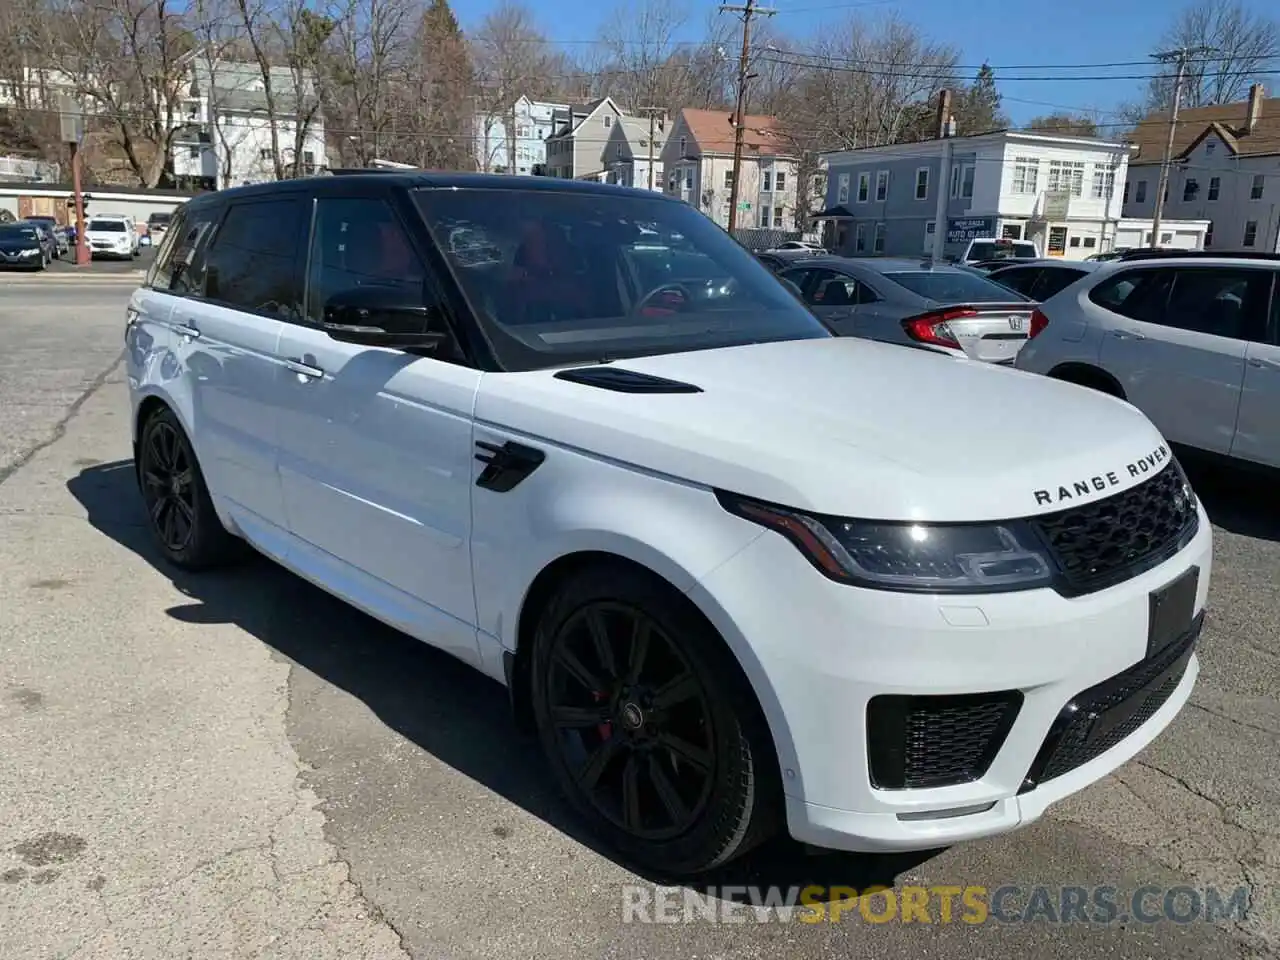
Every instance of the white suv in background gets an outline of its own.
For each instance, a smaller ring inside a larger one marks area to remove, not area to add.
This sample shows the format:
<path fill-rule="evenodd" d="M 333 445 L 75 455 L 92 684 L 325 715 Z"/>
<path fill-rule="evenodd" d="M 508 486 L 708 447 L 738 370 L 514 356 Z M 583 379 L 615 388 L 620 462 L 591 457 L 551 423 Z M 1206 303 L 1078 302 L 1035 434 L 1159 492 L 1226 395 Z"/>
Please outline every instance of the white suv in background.
<path fill-rule="evenodd" d="M 86 220 L 85 237 L 92 257 L 133 258 L 138 256 L 140 248 L 140 240 L 134 221 L 129 217 L 121 215 L 93 215 Z"/>
<path fill-rule="evenodd" d="M 1088 386 L 1129 401 L 1149 416 L 1169 441 L 1197 450 L 1271 467 L 1280 467 L 1280 255 L 1191 253 L 1140 253 L 1104 265 L 1040 304 L 1042 332 L 1018 353 L 1015 367 Z"/>

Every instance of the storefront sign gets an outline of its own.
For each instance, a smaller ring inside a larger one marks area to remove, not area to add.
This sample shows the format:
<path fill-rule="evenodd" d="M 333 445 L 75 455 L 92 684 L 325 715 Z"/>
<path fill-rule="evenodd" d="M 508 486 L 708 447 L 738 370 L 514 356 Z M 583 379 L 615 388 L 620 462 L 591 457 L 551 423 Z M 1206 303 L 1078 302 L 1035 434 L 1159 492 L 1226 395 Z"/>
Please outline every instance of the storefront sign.
<path fill-rule="evenodd" d="M 995 217 L 980 217 L 978 218 L 948 218 L 946 240 L 948 244 L 965 242 L 975 239 L 995 237 Z"/>

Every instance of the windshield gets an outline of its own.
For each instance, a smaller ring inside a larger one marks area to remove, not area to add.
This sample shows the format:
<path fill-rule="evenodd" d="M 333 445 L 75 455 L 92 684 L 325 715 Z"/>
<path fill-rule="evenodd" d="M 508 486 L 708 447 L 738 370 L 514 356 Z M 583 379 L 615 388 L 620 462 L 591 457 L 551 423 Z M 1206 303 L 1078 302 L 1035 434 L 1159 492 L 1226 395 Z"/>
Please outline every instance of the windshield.
<path fill-rule="evenodd" d="M 101 232 L 117 232 L 121 233 L 126 232 L 126 227 L 125 223 L 121 221 L 99 220 L 91 220 L 86 227 L 86 231 Z"/>
<path fill-rule="evenodd" d="M 886 272 L 886 277 L 920 296 L 941 303 L 964 303 L 1005 302 L 1028 299 L 1022 295 L 984 277 L 965 271 L 950 271 Z"/>
<path fill-rule="evenodd" d="M 35 228 L 28 226 L 17 226 L 0 224 L 0 240 L 23 240 L 36 241 L 38 238 Z"/>
<path fill-rule="evenodd" d="M 486 188 L 420 191 L 417 200 L 439 245 L 504 365 L 512 369 L 534 369 L 576 362 L 658 354 L 771 341 L 832 336 L 762 264 L 708 218 L 686 204 L 620 191 L 616 194 Z"/>

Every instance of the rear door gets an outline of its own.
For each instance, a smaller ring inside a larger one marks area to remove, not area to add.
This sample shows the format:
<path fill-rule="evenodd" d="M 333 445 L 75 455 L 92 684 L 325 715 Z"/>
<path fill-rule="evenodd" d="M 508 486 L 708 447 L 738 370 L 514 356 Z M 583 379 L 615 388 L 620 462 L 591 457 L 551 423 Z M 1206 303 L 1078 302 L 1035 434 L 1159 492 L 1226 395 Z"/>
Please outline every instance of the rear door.
<path fill-rule="evenodd" d="M 1236 430 L 1230 452 L 1232 456 L 1273 467 L 1280 467 L 1280 271 L 1273 278 L 1270 321 L 1264 336 L 1257 342 L 1250 342 L 1246 350 L 1244 378 Z"/>
<path fill-rule="evenodd" d="M 1245 372 L 1246 346 L 1264 336 L 1271 271 L 1246 267 L 1204 265 L 1139 271 L 1138 284 L 1130 287 L 1134 278 L 1122 273 L 1092 291 L 1094 301 L 1120 315 L 1102 341 L 1099 363 L 1119 381 L 1128 400 L 1148 415 L 1169 440 L 1214 453 L 1228 454 L 1233 444 Z M 1127 293 L 1107 306 L 1112 286 Z"/>
<path fill-rule="evenodd" d="M 215 226 L 203 262 L 189 279 L 193 295 L 176 305 L 172 319 L 182 360 L 194 381 L 196 447 L 212 491 L 221 499 L 237 523 L 261 549 L 283 556 L 286 526 L 277 462 L 277 423 L 279 406 L 276 350 L 285 322 L 302 314 L 302 261 L 307 233 L 306 206 L 299 194 L 286 194 L 243 199 L 230 204 L 222 221 Z"/>

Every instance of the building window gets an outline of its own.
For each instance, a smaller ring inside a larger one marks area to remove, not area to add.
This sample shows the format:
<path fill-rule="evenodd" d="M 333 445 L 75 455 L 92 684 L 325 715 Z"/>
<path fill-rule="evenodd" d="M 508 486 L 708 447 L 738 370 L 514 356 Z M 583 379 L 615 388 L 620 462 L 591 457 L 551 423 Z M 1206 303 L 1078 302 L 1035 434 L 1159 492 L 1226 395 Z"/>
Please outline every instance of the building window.
<path fill-rule="evenodd" d="M 857 202 L 862 203 L 869 201 L 870 189 L 870 175 L 864 172 L 859 174 L 858 181 L 858 187 Z"/>
<path fill-rule="evenodd" d="M 1253 177 L 1250 198 L 1252 200 L 1258 200 L 1263 198 L 1265 185 L 1265 175 L 1258 174 Z"/>
<path fill-rule="evenodd" d="M 961 173 L 961 167 L 952 165 L 950 172 L 950 197 L 954 199 L 959 196 Z"/>
<path fill-rule="evenodd" d="M 773 219 L 775 227 L 783 227 L 784 208 L 781 206 L 775 206 L 774 208 Z"/>
<path fill-rule="evenodd" d="M 1211 156 L 1214 154 L 1216 147 L 1216 141 L 1211 140 L 1205 143 L 1205 156 Z"/>
<path fill-rule="evenodd" d="M 1015 158 L 1012 190 L 1013 194 L 1028 195 L 1037 194 L 1039 161 L 1034 158 L 1019 157 Z"/>
<path fill-rule="evenodd" d="M 1113 196 L 1115 176 L 1115 166 L 1104 167 L 1099 165 L 1094 168 L 1092 183 L 1092 199 L 1107 199 Z"/>
<path fill-rule="evenodd" d="M 972 163 L 963 165 L 961 176 L 961 199 L 969 199 L 973 197 L 976 166 Z"/>
<path fill-rule="evenodd" d="M 759 226 L 762 228 L 768 228 L 770 225 L 770 208 L 766 206 L 762 206 L 760 209 L 759 218 Z"/>
<path fill-rule="evenodd" d="M 847 204 L 849 199 L 850 183 L 850 174 L 844 173 L 839 175 L 838 180 L 838 185 L 837 204 Z"/>
<path fill-rule="evenodd" d="M 1190 178 L 1185 181 L 1182 199 L 1184 203 L 1193 200 L 1199 189 L 1199 185 L 1197 179 Z"/>
<path fill-rule="evenodd" d="M 522 138 L 527 138 L 529 135 L 529 127 L 522 125 L 517 128 L 517 135 Z"/>
<path fill-rule="evenodd" d="M 877 172 L 876 177 L 876 202 L 884 202 L 887 198 L 887 194 L 889 182 L 889 170 L 882 170 Z"/>
<path fill-rule="evenodd" d="M 684 157 L 686 154 L 686 144 L 687 142 L 685 137 L 681 137 L 679 140 L 679 152 L 681 157 Z"/>
<path fill-rule="evenodd" d="M 1130 192 L 1130 183 L 1126 178 L 1123 188 L 1122 202 L 1126 204 L 1129 202 Z"/>
<path fill-rule="evenodd" d="M 1135 194 L 1135 203 L 1144 203 L 1146 199 L 1147 185 L 1147 181 L 1141 180 L 1137 182 Z"/>
<path fill-rule="evenodd" d="M 732 169 L 728 169 L 724 171 L 723 185 L 725 189 L 731 189 L 733 186 L 734 178 Z"/>
<path fill-rule="evenodd" d="M 1079 248 L 1081 243 L 1081 238 L 1077 236 L 1070 237 L 1069 246 L 1073 248 Z"/>
<path fill-rule="evenodd" d="M 775 175 L 775 191 L 781 191 L 785 189 L 785 172 L 779 170 Z"/>
<path fill-rule="evenodd" d="M 762 176 L 762 192 L 771 192 L 772 173 L 768 170 L 764 170 Z"/>
<path fill-rule="evenodd" d="M 1243 242 L 1243 246 L 1248 247 L 1252 247 L 1255 245 L 1257 232 L 1257 221 L 1250 220 L 1246 222 L 1244 231 Z"/>
<path fill-rule="evenodd" d="M 865 230 L 866 224 L 858 223 L 855 229 L 855 252 L 865 252 L 866 246 Z"/>
<path fill-rule="evenodd" d="M 1084 161 L 1060 161 L 1050 160 L 1049 167 L 1047 190 L 1051 193 L 1068 193 L 1076 198 L 1082 196 L 1085 165 Z"/>
<path fill-rule="evenodd" d="M 1089 236 L 1084 238 L 1084 247 L 1090 249 L 1095 248 L 1096 244 L 1096 237 Z"/>
<path fill-rule="evenodd" d="M 915 198 L 918 200 L 924 200 L 928 198 L 929 176 L 929 168 L 925 167 L 917 168 L 916 174 L 915 189 Z"/>
<path fill-rule="evenodd" d="M 606 114 L 603 118 L 603 124 L 606 129 L 612 127 L 612 116 Z"/>
<path fill-rule="evenodd" d="M 885 233 L 886 225 L 883 223 L 876 223 L 874 229 L 873 252 L 877 254 L 883 253 L 885 248 Z"/>
<path fill-rule="evenodd" d="M 1207 197 L 1208 201 L 1217 201 L 1219 197 L 1220 187 L 1220 177 L 1212 177 L 1209 182 Z"/>
<path fill-rule="evenodd" d="M 200 154 L 200 148 L 196 145 L 191 145 L 188 149 L 189 158 L 194 159 L 198 158 Z"/>
<path fill-rule="evenodd" d="M 690 167 L 685 169 L 685 190 L 692 190 L 694 186 L 694 168 Z"/>

